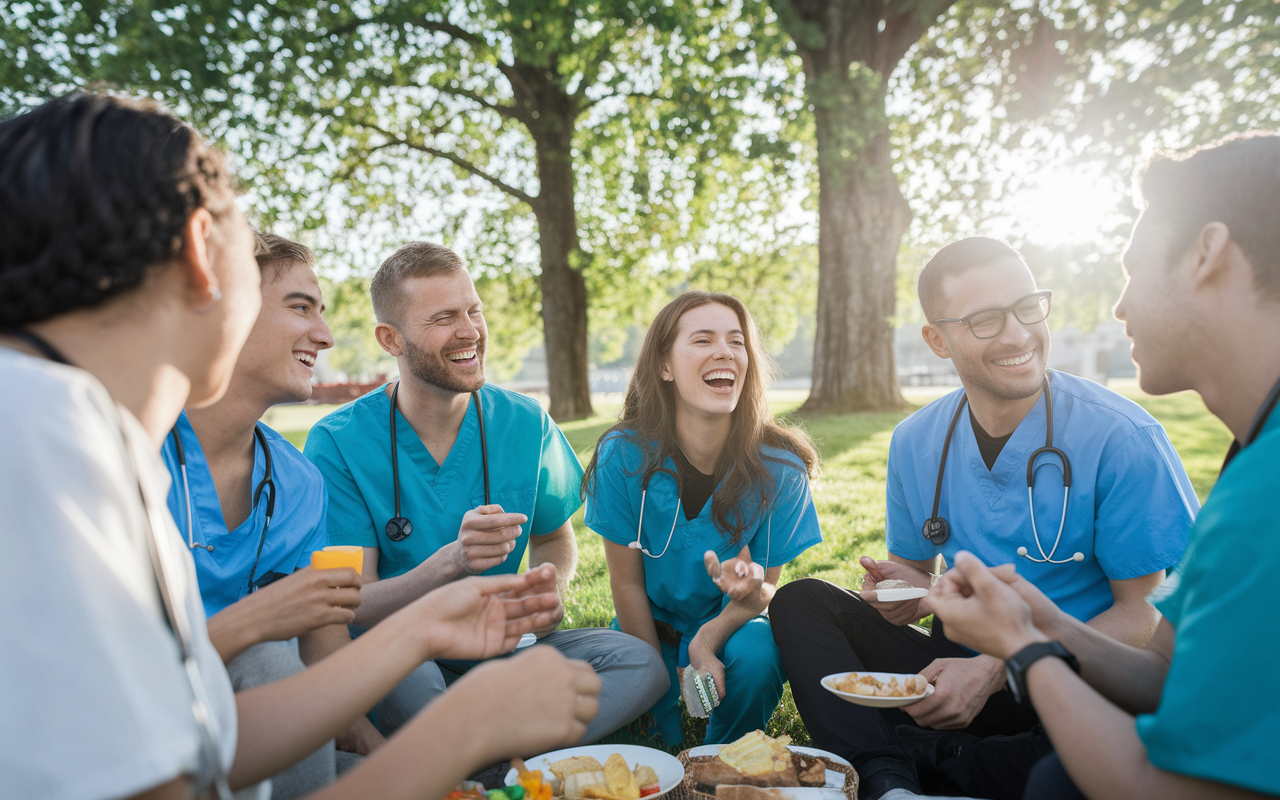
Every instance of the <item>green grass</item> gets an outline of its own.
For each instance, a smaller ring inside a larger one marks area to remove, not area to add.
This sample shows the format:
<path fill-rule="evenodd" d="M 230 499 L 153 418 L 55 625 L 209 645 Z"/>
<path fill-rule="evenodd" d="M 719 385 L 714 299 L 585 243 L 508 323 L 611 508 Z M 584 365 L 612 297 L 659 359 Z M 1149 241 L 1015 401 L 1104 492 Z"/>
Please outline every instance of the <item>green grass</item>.
<path fill-rule="evenodd" d="M 812 575 L 847 587 L 859 583 L 858 557 L 865 554 L 880 558 L 886 556 L 884 494 L 888 448 L 893 427 L 906 416 L 906 412 L 823 416 L 797 420 L 815 439 L 822 455 L 823 476 L 812 485 L 825 543 L 808 551 L 784 568 L 781 583 Z M 1189 392 L 1163 397 L 1146 396 L 1131 382 L 1112 383 L 1110 387 L 1139 403 L 1165 426 L 1202 502 L 1213 484 L 1231 438 L 1224 426 L 1206 410 L 1198 395 Z M 605 626 L 614 616 L 601 538 L 584 528 L 581 509 L 572 520 L 578 534 L 579 564 L 566 605 L 567 627 Z M 597 403 L 598 416 L 560 426 L 584 464 L 588 461 L 597 438 L 616 420 L 618 401 Z M 301 449 L 310 426 L 335 406 L 282 406 L 271 409 L 263 419 Z M 787 732 L 800 745 L 810 740 L 795 709 L 788 689 L 768 728 L 772 736 Z M 770 398 L 775 413 L 789 414 L 803 402 L 804 392 L 774 392 Z M 685 741 L 670 748 L 674 751 L 701 743 L 702 726 L 686 717 Z M 907 400 L 916 408 L 943 394 L 945 389 L 907 390 Z M 620 732 L 619 740 L 647 742 L 640 734 Z"/>

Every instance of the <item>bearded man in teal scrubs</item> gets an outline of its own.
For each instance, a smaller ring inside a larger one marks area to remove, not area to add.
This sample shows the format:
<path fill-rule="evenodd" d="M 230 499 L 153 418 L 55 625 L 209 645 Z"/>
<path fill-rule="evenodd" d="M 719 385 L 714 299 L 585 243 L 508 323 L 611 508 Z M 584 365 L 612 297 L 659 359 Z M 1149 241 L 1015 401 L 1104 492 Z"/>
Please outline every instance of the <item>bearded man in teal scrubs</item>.
<path fill-rule="evenodd" d="M 379 344 L 398 361 L 401 378 L 324 417 L 311 431 L 304 452 L 323 473 L 329 493 L 328 528 L 330 544 L 364 547 L 363 587 L 356 625 L 370 626 L 436 587 L 467 575 L 516 573 L 527 548 L 530 565 L 553 564 L 562 596 L 576 568 L 577 548 L 570 518 L 580 506 L 581 463 L 560 430 L 534 399 L 485 383 L 484 365 L 487 333 L 481 301 L 460 257 L 441 245 L 416 242 L 401 247 L 381 265 L 370 286 Z M 543 631 L 538 638 L 570 657 L 588 661 L 602 678 L 599 713 L 586 730 L 585 743 L 613 732 L 651 707 L 669 686 L 662 660 L 644 641 L 606 628 Z M 379 727 L 387 734 L 443 690 L 446 677 L 466 671 L 470 663 L 426 663 L 377 708 Z"/>

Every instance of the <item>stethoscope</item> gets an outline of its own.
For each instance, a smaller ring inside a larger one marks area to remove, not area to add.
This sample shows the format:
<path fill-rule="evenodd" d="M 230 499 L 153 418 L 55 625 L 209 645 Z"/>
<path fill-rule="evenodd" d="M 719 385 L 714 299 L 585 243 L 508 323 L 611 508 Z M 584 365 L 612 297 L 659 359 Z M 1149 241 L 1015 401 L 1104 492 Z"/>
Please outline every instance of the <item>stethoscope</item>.
<path fill-rule="evenodd" d="M 1250 445 L 1262 431 L 1270 415 L 1280 401 L 1280 380 L 1273 386 L 1260 408 L 1247 433 L 1243 442 L 1239 440 L 1233 440 L 1220 470 L 1221 474 L 1242 449 Z"/>
<path fill-rule="evenodd" d="M 252 506 L 256 507 L 264 494 L 266 494 L 265 518 L 253 565 L 250 572 L 246 591 L 252 593 L 255 589 L 256 572 L 267 536 L 276 498 L 276 487 L 274 483 L 271 451 L 267 439 L 259 426 L 255 424 L 254 435 L 264 454 L 264 475 L 255 488 L 252 497 Z M 183 489 L 187 536 L 189 549 L 203 548 L 210 553 L 215 546 L 194 541 L 193 510 L 184 449 L 178 428 L 175 424 L 171 431 L 183 485 Z"/>
<path fill-rule="evenodd" d="M 201 760 L 207 773 L 213 777 L 212 791 L 219 800 L 233 800 L 228 778 L 222 767 L 218 743 L 220 736 L 218 721 L 211 711 L 211 705 L 195 652 L 194 628 L 185 606 L 176 596 L 160 551 L 159 531 L 165 528 L 164 518 L 158 510 L 163 504 L 151 501 L 147 485 L 143 482 L 138 460 L 124 430 L 123 421 L 117 413 L 116 424 L 120 431 L 122 447 L 139 491 L 147 532 L 146 540 L 157 588 L 165 614 L 165 621 L 177 644 L 179 660 L 191 694 L 191 710 L 197 729 Z M 50 361 L 75 367 L 63 353 L 42 337 L 26 329 L 7 329 L 3 333 L 28 343 Z"/>
<path fill-rule="evenodd" d="M 390 540 L 396 542 L 402 541 L 412 533 L 413 527 L 409 519 L 401 515 L 401 503 L 398 468 L 397 445 L 397 400 L 399 385 L 398 380 L 392 391 L 390 407 L 390 434 L 394 495 L 394 516 L 386 522 L 384 530 Z M 476 410 L 481 448 L 484 495 L 484 505 L 490 505 L 490 483 L 486 436 L 482 405 L 478 391 L 470 393 Z"/>
<path fill-rule="evenodd" d="M 642 493 L 636 540 L 627 544 L 630 549 L 638 550 L 645 556 L 659 560 L 666 552 L 670 545 L 681 513 L 682 503 L 679 495 L 681 484 L 678 473 L 668 468 L 660 466 L 652 466 L 646 470 L 641 483 Z M 646 503 L 648 486 L 653 476 L 659 472 L 671 475 L 677 486 L 677 504 L 670 531 L 662 552 L 655 556 L 648 549 L 644 548 L 641 541 L 644 511 Z M 772 510 L 766 517 L 766 556 L 763 564 L 768 566 L 771 553 L 771 528 Z M 798 518 L 791 534 L 793 536 L 803 518 L 803 514 Z M 809 497 L 810 488 L 806 482 L 806 503 Z"/>
<path fill-rule="evenodd" d="M 1068 559 L 1055 560 L 1054 556 L 1060 542 L 1066 519 L 1066 513 L 1072 479 L 1069 459 L 1063 451 L 1053 446 L 1053 411 L 1051 389 L 1047 372 L 1043 390 L 1046 409 L 1047 428 L 1044 446 L 1034 451 L 1028 459 L 1026 474 L 1028 498 L 1033 535 L 1040 557 L 1032 556 L 1025 546 L 1017 547 L 1017 555 L 1037 563 L 1060 564 L 1083 561 L 1083 553 L 1077 552 Z M 1053 547 L 1046 554 L 1040 540 L 1036 524 L 1033 497 L 1033 484 L 1036 458 L 1045 454 L 1057 456 L 1062 463 L 1064 496 L 1060 526 Z M 958 421 L 967 403 L 967 397 L 963 396 L 950 422 L 944 441 L 935 490 L 932 513 L 922 527 L 923 536 L 935 545 L 943 545 L 949 539 L 949 524 L 938 513 L 948 451 Z"/>

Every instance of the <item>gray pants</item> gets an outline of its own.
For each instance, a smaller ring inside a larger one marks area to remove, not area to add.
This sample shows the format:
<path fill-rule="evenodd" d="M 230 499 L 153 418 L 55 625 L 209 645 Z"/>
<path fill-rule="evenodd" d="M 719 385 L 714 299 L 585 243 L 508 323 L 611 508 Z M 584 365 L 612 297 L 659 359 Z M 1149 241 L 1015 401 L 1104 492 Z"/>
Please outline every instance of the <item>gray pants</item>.
<path fill-rule="evenodd" d="M 589 725 L 580 744 L 590 743 L 614 732 L 651 708 L 669 689 L 669 678 L 661 656 L 647 643 L 630 635 L 607 629 L 587 628 L 556 631 L 542 638 L 538 644 L 553 646 L 567 658 L 587 661 L 602 680 L 599 712 Z M 429 702 L 444 692 L 446 685 L 441 669 L 435 662 L 428 661 L 414 671 L 374 708 L 379 730 L 389 736 Z M 447 668 L 453 671 L 465 670 L 469 664 L 462 662 L 448 662 Z"/>
<path fill-rule="evenodd" d="M 332 739 L 319 749 L 288 769 L 271 778 L 272 790 L 270 795 L 273 800 L 290 800 L 309 794 L 334 782 L 335 777 L 360 762 L 361 756 L 336 750 L 334 743 Z M 299 656 L 296 639 L 285 642 L 265 642 L 252 646 L 231 662 L 227 667 L 234 691 L 239 692 L 289 677 L 303 671 L 305 667 Z"/>

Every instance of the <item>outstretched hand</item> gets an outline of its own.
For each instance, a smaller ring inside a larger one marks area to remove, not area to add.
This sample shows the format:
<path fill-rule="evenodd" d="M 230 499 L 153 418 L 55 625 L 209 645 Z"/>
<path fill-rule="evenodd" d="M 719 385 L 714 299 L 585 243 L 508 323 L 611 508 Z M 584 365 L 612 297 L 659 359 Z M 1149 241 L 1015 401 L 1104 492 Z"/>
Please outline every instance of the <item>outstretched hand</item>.
<path fill-rule="evenodd" d="M 929 597 L 929 605 L 946 626 L 947 637 L 953 641 L 1001 659 L 1007 659 L 1028 644 L 1049 639 L 1035 626 L 1031 607 L 1015 588 L 1004 580 L 1008 575 L 988 568 L 975 556 L 965 551 L 957 553 L 954 566 L 935 585 Z"/>
<path fill-rule="evenodd" d="M 556 587 L 555 566 L 545 564 L 518 575 L 470 577 L 441 586 L 408 606 L 418 617 L 427 641 L 429 658 L 464 659 L 486 659 L 514 649 L 522 634 L 555 627 L 563 613 Z"/>
<path fill-rule="evenodd" d="M 754 596 L 760 591 L 765 579 L 765 570 L 763 566 L 752 561 L 749 548 L 745 545 L 735 558 L 720 562 L 715 551 L 707 550 L 704 554 L 704 565 L 708 574 L 719 589 L 733 601 L 740 601 Z"/>

